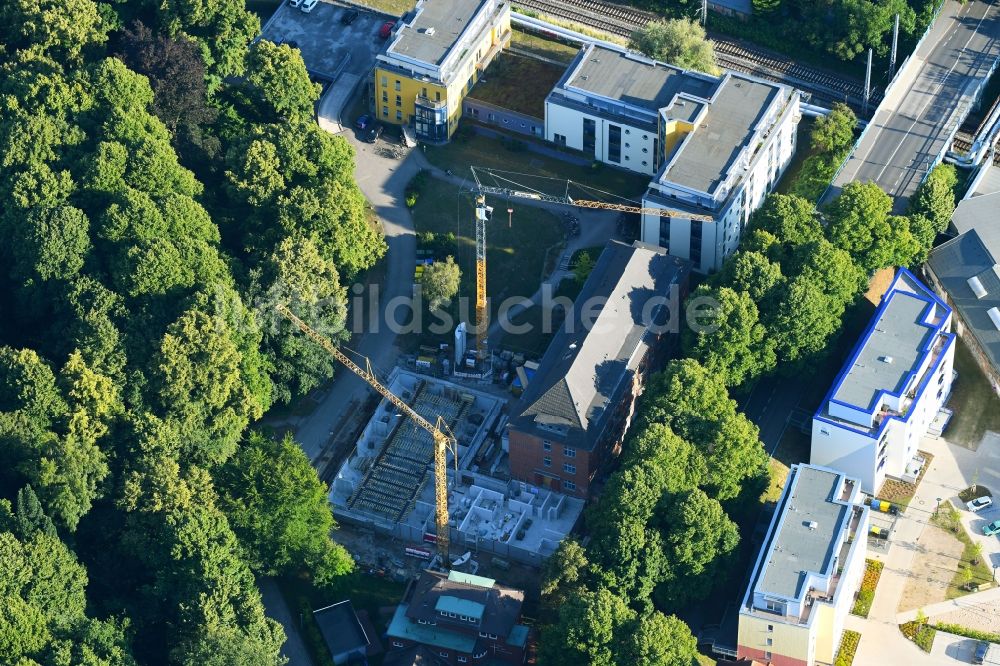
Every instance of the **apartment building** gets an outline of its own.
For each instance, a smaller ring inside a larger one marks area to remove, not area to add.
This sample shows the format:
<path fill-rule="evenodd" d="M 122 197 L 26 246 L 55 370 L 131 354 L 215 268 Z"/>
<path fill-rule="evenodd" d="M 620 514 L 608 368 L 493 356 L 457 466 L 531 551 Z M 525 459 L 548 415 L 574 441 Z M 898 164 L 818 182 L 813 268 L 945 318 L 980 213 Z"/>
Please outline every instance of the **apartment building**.
<path fill-rule="evenodd" d="M 495 580 L 456 571 L 445 573 L 427 570 L 409 590 L 406 598 L 398 605 L 387 630 L 387 638 L 393 650 L 405 650 L 421 646 L 438 660 L 448 665 L 490 663 L 522 664 L 525 659 L 530 628 L 520 623 L 524 593 L 520 590 L 497 584 Z"/>
<path fill-rule="evenodd" d="M 553 339 L 523 394 L 513 409 L 508 433 L 511 476 L 521 481 L 580 498 L 587 498 L 595 475 L 605 461 L 618 453 L 646 376 L 660 368 L 676 340 L 682 300 L 686 297 L 690 265 L 654 246 L 613 242 L 606 246 L 561 327 Z"/>
<path fill-rule="evenodd" d="M 671 255 L 690 260 L 697 272 L 708 273 L 718 270 L 737 247 L 750 215 L 769 193 L 794 154 L 799 113 L 799 94 L 791 88 L 731 72 L 718 77 L 685 70 L 609 45 L 592 44 L 584 47 L 545 101 L 545 131 L 547 140 L 582 151 L 600 161 L 652 177 L 642 206 L 679 212 L 675 215 L 643 214 L 640 239 L 667 249 Z"/>
<path fill-rule="evenodd" d="M 394 28 L 386 48 L 377 56 L 374 71 L 375 114 L 384 122 L 414 127 L 418 140 L 435 143 L 445 142 L 451 137 L 461 116 L 463 100 L 489 64 L 510 41 L 510 6 L 500 0 L 419 0 L 415 8 L 401 19 Z"/>
<path fill-rule="evenodd" d="M 933 249 L 928 257 L 924 272 L 930 285 L 955 312 L 954 328 L 989 381 L 994 391 L 1000 394 L 1000 231 L 996 222 L 996 212 L 1000 207 L 1000 170 L 996 166 L 983 169 L 992 175 L 989 191 L 977 194 L 960 202 L 952 217 L 952 224 L 958 235 Z"/>
<path fill-rule="evenodd" d="M 869 512 L 863 501 L 859 480 L 837 471 L 806 464 L 793 465 L 752 572 L 751 580 L 740 607 L 738 629 L 738 658 L 759 660 L 772 666 L 808 666 L 834 663 L 844 628 L 844 623 L 864 574 Z"/>
<path fill-rule="evenodd" d="M 914 482 L 922 461 L 915 460 L 920 440 L 950 394 L 953 378 L 954 334 L 950 332 L 953 310 L 906 269 L 900 269 L 869 324 L 813 418 L 810 463 L 835 469 L 860 480 L 863 490 L 868 493 L 877 494 L 886 476 Z"/>

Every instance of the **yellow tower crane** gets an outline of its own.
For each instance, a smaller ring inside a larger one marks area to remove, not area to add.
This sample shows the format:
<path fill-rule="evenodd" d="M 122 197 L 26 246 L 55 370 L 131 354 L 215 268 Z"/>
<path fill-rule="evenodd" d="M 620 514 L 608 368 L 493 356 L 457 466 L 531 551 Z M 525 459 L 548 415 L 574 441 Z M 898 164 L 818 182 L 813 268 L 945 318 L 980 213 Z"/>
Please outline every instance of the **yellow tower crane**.
<path fill-rule="evenodd" d="M 449 553 L 450 531 L 449 522 L 447 476 L 447 452 L 451 451 L 457 462 L 457 441 L 442 417 L 438 415 L 436 424 L 431 423 L 419 414 L 380 382 L 373 371 L 369 360 L 365 358 L 366 368 L 361 368 L 340 351 L 331 341 L 313 329 L 293 313 L 283 304 L 277 304 L 276 309 L 307 336 L 321 346 L 337 360 L 367 383 L 387 400 L 432 436 L 434 444 L 434 461 L 436 520 L 436 546 L 442 560 L 442 565 L 446 567 L 450 566 Z"/>
<path fill-rule="evenodd" d="M 493 209 L 486 205 L 485 195 L 490 194 L 509 198 L 516 198 L 588 208 L 667 217 L 676 217 L 713 223 L 714 217 L 673 209 L 654 207 L 647 207 L 583 199 L 573 199 L 568 193 L 572 181 L 566 180 L 566 194 L 562 196 L 547 194 L 538 190 L 520 185 L 502 174 L 521 176 L 527 175 L 482 168 L 470 167 L 476 186 L 476 225 L 475 229 L 476 243 L 476 308 L 477 352 L 481 359 L 486 357 L 489 319 L 487 304 L 486 273 L 486 223 L 490 220 Z M 495 180 L 509 183 L 513 187 L 491 186 L 481 183 L 479 172 L 490 175 Z M 608 193 L 600 193 L 615 196 Z"/>

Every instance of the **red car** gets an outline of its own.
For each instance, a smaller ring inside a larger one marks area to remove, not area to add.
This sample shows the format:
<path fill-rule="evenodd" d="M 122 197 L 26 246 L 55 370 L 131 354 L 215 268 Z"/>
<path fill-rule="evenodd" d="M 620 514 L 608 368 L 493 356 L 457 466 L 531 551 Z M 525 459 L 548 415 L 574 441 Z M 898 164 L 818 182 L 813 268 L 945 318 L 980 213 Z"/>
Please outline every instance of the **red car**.
<path fill-rule="evenodd" d="M 381 26 L 379 30 L 378 35 L 381 39 L 388 39 L 391 34 L 393 28 L 395 24 L 395 21 L 387 21 Z"/>

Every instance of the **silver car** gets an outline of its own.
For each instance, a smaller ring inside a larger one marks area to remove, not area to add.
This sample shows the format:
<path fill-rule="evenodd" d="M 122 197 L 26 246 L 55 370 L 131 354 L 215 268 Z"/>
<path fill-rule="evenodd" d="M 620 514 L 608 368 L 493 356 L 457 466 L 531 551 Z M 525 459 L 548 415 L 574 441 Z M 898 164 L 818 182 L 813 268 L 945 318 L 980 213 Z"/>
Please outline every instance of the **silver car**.
<path fill-rule="evenodd" d="M 993 503 L 991 496 L 984 496 L 982 497 L 976 498 L 966 503 L 966 505 L 970 511 L 974 513 L 991 506 Z"/>

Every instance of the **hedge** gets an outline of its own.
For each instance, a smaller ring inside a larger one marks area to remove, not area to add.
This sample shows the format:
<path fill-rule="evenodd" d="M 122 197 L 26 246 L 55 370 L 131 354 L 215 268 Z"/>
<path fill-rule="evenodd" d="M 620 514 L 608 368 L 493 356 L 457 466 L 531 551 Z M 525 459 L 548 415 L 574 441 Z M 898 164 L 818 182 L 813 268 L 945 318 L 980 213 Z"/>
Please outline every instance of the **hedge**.
<path fill-rule="evenodd" d="M 905 636 L 916 643 L 918 647 L 928 653 L 931 651 L 936 633 L 936 628 L 926 624 L 921 625 L 914 621 L 912 621 L 898 626 Z"/>
<path fill-rule="evenodd" d="M 986 641 L 1000 644 L 1000 633 L 996 633 L 977 630 L 960 625 L 945 623 L 936 623 L 932 625 L 935 629 L 945 632 L 977 640 Z"/>
<path fill-rule="evenodd" d="M 861 634 L 855 631 L 844 630 L 839 650 L 835 662 L 834 666 L 852 666 L 853 661 L 860 641 Z"/>

